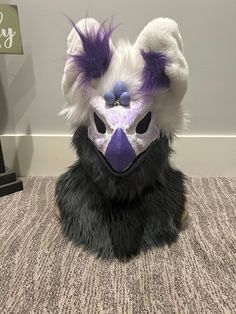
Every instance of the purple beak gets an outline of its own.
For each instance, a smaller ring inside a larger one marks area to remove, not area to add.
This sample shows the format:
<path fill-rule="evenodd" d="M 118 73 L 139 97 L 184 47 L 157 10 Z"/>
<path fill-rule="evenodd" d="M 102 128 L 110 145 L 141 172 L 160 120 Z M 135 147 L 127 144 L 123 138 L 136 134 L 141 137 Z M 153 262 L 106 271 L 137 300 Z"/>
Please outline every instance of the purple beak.
<path fill-rule="evenodd" d="M 114 170 L 118 172 L 122 172 L 126 170 L 131 163 L 133 162 L 136 157 L 136 155 L 124 132 L 121 128 L 120 128 L 115 131 L 109 143 L 106 151 L 105 156 L 106 159 Z"/>

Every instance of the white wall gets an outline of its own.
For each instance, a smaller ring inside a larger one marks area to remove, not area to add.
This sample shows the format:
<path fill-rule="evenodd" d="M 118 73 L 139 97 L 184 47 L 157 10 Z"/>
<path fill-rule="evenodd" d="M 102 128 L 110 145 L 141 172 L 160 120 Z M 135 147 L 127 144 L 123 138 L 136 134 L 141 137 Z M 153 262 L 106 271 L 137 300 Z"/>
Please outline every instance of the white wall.
<path fill-rule="evenodd" d="M 178 23 L 184 40 L 185 52 L 190 68 L 190 81 L 188 93 L 184 101 L 188 110 L 191 114 L 191 122 L 185 134 L 236 134 L 236 107 L 235 98 L 236 76 L 236 0 L 200 0 L 196 1 L 182 0 L 175 1 L 171 0 L 158 1 L 154 0 L 145 1 L 131 0 L 59 0 L 55 1 L 41 0 L 20 0 L 10 1 L 4 0 L 5 3 L 18 4 L 24 48 L 24 56 L 6 56 L 0 55 L 0 72 L 2 84 L 0 103 L 0 134 L 13 133 L 52 134 L 64 134 L 69 132 L 62 117 L 56 116 L 63 103 L 63 99 L 60 89 L 60 82 L 64 63 L 66 38 L 71 27 L 63 13 L 67 15 L 76 21 L 87 14 L 102 21 L 114 14 L 116 23 L 122 23 L 115 32 L 114 39 L 123 36 L 129 37 L 132 42 L 147 22 L 158 16 L 167 16 L 175 19 Z"/>

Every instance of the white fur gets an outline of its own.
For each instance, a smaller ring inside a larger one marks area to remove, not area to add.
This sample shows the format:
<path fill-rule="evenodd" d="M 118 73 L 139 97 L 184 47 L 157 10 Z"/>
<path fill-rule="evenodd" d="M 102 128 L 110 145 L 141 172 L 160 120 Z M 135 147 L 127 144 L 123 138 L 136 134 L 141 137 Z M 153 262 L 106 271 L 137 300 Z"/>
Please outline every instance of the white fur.
<path fill-rule="evenodd" d="M 162 52 L 166 54 L 170 62 L 165 71 L 170 80 L 170 88 L 167 90 L 163 89 L 157 92 L 155 96 L 155 112 L 157 125 L 168 137 L 172 137 L 176 132 L 180 130 L 184 121 L 181 101 L 187 89 L 188 71 L 188 67 L 185 59 L 183 55 L 183 46 L 177 23 L 171 19 L 165 18 L 157 18 L 150 22 L 146 26 L 141 32 L 133 46 L 128 41 L 119 41 L 115 48 L 110 40 L 110 47 L 114 51 L 109 68 L 100 80 L 94 80 L 86 91 L 82 88 L 78 88 L 79 78 L 80 74 L 74 63 L 69 60 L 66 63 L 62 83 L 62 89 L 65 97 L 66 103 L 65 107 L 62 112 L 67 118 L 73 127 L 88 124 L 89 110 L 89 101 L 92 96 L 103 96 L 106 91 L 111 89 L 117 80 L 122 80 L 126 82 L 132 99 L 139 97 L 137 91 L 141 83 L 141 75 L 144 64 L 143 58 L 140 53 L 140 49 Z M 75 54 L 81 51 L 82 47 L 79 36 L 73 28 L 68 38 L 68 54 Z M 76 24 L 81 30 L 99 27 L 99 23 L 93 19 L 84 19 Z"/>

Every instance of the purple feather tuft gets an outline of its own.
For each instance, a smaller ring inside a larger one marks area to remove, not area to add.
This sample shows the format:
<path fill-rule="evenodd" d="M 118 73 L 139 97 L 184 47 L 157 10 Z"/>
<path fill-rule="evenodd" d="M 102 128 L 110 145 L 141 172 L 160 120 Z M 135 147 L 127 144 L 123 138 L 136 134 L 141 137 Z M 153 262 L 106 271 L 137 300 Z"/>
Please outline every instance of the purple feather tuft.
<path fill-rule="evenodd" d="M 112 56 L 112 52 L 109 43 L 110 38 L 112 33 L 115 28 L 111 24 L 106 27 L 105 22 L 100 25 L 98 29 L 93 28 L 89 30 L 82 31 L 71 21 L 81 40 L 83 48 L 83 51 L 75 55 L 69 55 L 72 59 L 78 66 L 80 74 L 80 86 L 87 86 L 92 79 L 96 79 L 101 77 L 106 71 L 110 63 Z"/>
<path fill-rule="evenodd" d="M 140 50 L 145 63 L 144 68 L 142 74 L 142 84 L 140 90 L 142 92 L 151 92 L 161 87 L 168 88 L 170 84 L 170 81 L 168 77 L 165 73 L 164 71 L 166 66 L 169 62 L 167 57 L 164 53 L 151 51 L 145 52 L 144 50 Z"/>

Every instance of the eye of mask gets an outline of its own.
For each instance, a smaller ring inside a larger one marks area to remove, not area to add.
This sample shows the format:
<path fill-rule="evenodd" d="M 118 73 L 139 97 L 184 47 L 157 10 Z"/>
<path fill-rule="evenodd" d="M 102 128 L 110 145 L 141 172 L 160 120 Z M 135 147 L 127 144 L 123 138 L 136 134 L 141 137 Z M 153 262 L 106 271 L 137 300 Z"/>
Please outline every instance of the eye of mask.
<path fill-rule="evenodd" d="M 106 131 L 106 127 L 104 123 L 94 111 L 94 121 L 98 132 L 104 134 Z"/>
<path fill-rule="evenodd" d="M 148 112 L 142 120 L 137 124 L 136 129 L 136 133 L 141 134 L 145 133 L 148 129 L 149 125 L 151 121 L 151 112 Z"/>

